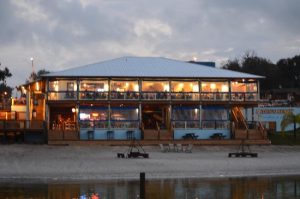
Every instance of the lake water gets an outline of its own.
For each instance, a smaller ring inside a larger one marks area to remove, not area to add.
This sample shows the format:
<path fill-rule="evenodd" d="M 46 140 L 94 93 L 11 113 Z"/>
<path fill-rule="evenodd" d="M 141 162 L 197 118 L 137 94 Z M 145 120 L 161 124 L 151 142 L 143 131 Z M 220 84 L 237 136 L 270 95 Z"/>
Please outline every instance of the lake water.
<path fill-rule="evenodd" d="M 227 199 L 240 199 L 244 198 L 255 199 L 267 199 L 272 198 L 281 199 L 287 199 L 300 198 L 300 176 L 282 176 L 278 177 L 264 177 L 230 178 L 191 179 L 175 179 L 153 180 L 146 180 L 146 199 L 204 199 L 208 198 Z M 19 199 L 23 198 L 34 199 L 71 199 L 75 198 L 82 199 L 90 198 L 113 199 L 132 199 L 139 198 L 139 192 L 140 188 L 139 181 L 135 180 L 115 180 L 109 181 L 88 182 L 78 182 L 66 183 L 52 182 L 44 183 L 40 182 L 36 183 L 30 182 L 0 182 L 0 198 L 7 198 Z"/>

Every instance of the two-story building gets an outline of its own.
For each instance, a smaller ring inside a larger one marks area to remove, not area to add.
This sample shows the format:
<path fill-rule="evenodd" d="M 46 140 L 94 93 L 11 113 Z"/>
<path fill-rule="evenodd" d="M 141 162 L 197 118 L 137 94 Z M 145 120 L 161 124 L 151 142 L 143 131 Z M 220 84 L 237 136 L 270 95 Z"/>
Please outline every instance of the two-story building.
<path fill-rule="evenodd" d="M 259 93 L 259 79 L 264 77 L 186 62 L 157 57 L 123 57 L 115 59 L 46 74 L 38 81 L 24 86 L 27 98 L 27 120 L 46 120 L 49 140 L 126 140 L 134 138 L 144 140 L 159 139 L 180 140 L 190 133 L 197 139 L 208 139 L 217 134 L 228 139 L 237 138 L 236 133 L 238 129 L 246 130 L 249 126 L 243 116 L 241 109 L 246 108 L 256 107 L 260 98 Z"/>

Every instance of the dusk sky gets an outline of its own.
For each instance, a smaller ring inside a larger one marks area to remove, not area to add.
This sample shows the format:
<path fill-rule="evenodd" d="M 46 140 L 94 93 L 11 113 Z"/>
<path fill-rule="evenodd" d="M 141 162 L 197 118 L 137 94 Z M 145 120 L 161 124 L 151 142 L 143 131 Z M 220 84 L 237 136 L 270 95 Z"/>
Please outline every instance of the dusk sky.
<path fill-rule="evenodd" d="M 55 71 L 124 56 L 156 56 L 187 61 L 195 57 L 202 61 L 215 61 L 218 67 L 227 60 L 242 56 L 247 50 L 254 50 L 258 56 L 267 58 L 274 62 L 282 58 L 291 57 L 300 53 L 300 0 L 254 0 L 250 1 L 232 0 L 0 0 L 0 55 L 1 69 L 7 66 L 13 75 L 8 81 L 9 86 L 15 86 L 24 83 L 32 70 L 30 58 L 33 57 L 35 70 L 45 69 L 51 71 Z"/>

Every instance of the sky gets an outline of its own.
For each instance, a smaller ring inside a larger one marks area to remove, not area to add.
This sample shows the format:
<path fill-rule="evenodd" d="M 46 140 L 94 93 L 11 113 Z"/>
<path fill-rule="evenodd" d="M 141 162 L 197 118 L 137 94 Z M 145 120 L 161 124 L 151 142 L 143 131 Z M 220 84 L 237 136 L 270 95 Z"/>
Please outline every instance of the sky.
<path fill-rule="evenodd" d="M 8 85 L 13 87 L 24 83 L 32 71 L 32 63 L 30 59 L 32 57 L 35 72 L 42 69 L 56 71 L 124 56 L 138 56 L 165 57 L 178 60 L 189 61 L 195 57 L 200 61 L 215 61 L 218 68 L 229 59 L 239 58 L 247 51 L 254 51 L 258 56 L 267 58 L 275 63 L 282 58 L 292 57 L 300 54 L 300 0 L 253 0 L 249 1 L 233 0 L 50 0 L 0 0 L 0 68 L 8 67 L 13 76 L 7 80 Z"/>

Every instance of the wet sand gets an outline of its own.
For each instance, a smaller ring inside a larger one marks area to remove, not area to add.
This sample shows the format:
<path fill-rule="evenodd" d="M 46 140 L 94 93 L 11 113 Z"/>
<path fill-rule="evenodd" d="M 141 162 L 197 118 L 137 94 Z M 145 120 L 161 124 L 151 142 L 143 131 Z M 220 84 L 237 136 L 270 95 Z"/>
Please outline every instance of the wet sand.
<path fill-rule="evenodd" d="M 39 180 L 55 180 L 64 181 L 118 179 L 138 179 L 140 172 L 145 172 L 147 178 L 180 178 L 223 177 L 253 176 L 268 175 L 300 175 L 300 146 L 252 146 L 250 151 L 258 153 L 258 158 L 228 158 L 228 152 L 237 152 L 237 147 L 230 146 L 194 146 L 192 153 L 176 152 L 161 152 L 159 147 L 149 146 L 144 147 L 145 151 L 150 155 L 149 159 L 140 158 L 136 159 L 122 158 L 117 158 L 117 153 L 126 153 L 129 147 L 88 146 L 58 146 L 36 145 L 0 145 L 0 175 L 3 180 L 20 180 L 24 179 Z"/>

